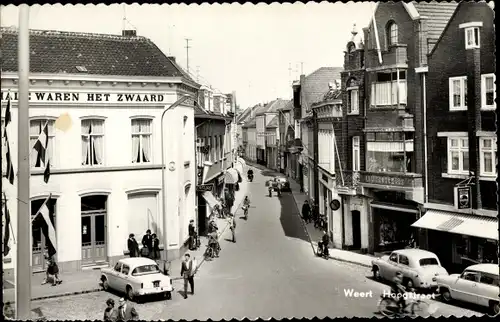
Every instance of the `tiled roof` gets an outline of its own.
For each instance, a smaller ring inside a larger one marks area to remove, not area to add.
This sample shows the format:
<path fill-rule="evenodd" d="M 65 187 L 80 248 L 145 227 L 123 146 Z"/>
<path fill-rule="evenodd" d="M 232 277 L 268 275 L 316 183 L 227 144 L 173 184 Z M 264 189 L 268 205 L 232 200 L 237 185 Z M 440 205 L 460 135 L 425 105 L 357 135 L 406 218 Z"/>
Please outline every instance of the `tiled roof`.
<path fill-rule="evenodd" d="M 279 122 L 278 124 L 279 119 L 277 115 L 275 115 L 271 120 L 267 126 L 265 127 L 268 128 L 277 128 L 279 124 Z"/>
<path fill-rule="evenodd" d="M 251 116 L 252 111 L 256 109 L 259 105 L 254 105 L 256 106 L 250 107 L 244 110 L 241 114 L 237 116 L 237 123 L 246 122 Z"/>
<path fill-rule="evenodd" d="M 439 38 L 459 3 L 454 1 L 449 2 L 443 1 L 442 2 L 432 1 L 427 2 L 423 1 L 412 1 L 412 3 L 417 10 L 420 16 L 427 17 L 428 35 L 428 39 L 431 39 L 435 41 Z"/>
<path fill-rule="evenodd" d="M 98 34 L 41 30 L 30 30 L 30 73 L 68 73 L 72 74 L 83 73 L 78 70 L 77 65 L 86 68 L 85 74 L 102 75 L 127 76 L 182 77 L 193 81 L 172 59 L 168 57 L 148 38 L 137 36 L 122 36 Z M 18 30 L 11 28 L 1 28 L 1 43 L 2 59 L 1 63 L 2 71 L 16 72 L 18 68 L 17 47 Z"/>
<path fill-rule="evenodd" d="M 245 123 L 242 127 L 256 127 L 256 119 L 254 118 Z"/>
<path fill-rule="evenodd" d="M 278 99 L 274 100 L 265 105 L 264 108 L 260 109 L 257 112 L 256 110 L 256 115 L 259 114 L 274 112 L 277 112 L 279 108 L 280 109 L 286 106 L 286 104 L 290 101 L 282 99 L 281 99 Z"/>
<path fill-rule="evenodd" d="M 293 100 L 289 100 L 288 102 L 287 100 L 287 104 L 277 110 L 288 111 L 293 110 L 294 106 L 293 105 Z"/>
<path fill-rule="evenodd" d="M 301 84 L 301 91 L 303 99 L 302 103 L 305 106 L 306 110 L 310 108 L 313 103 L 320 101 L 323 97 L 329 90 L 329 83 L 333 82 L 342 78 L 340 74 L 344 69 L 341 67 L 322 67 L 317 70 L 309 75 L 305 77 L 305 80 L 303 84 Z"/>

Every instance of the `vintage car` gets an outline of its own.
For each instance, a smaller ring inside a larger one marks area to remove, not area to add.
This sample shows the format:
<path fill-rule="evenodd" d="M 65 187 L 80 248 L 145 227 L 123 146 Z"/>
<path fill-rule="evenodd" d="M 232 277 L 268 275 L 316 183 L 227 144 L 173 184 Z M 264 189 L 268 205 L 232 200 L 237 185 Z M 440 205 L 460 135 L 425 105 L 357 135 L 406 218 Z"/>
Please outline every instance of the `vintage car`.
<path fill-rule="evenodd" d="M 276 178 L 279 180 L 282 186 L 282 191 L 290 191 L 290 184 L 289 179 L 283 176 L 277 176 Z"/>
<path fill-rule="evenodd" d="M 151 295 L 164 294 L 169 300 L 171 296 L 173 289 L 171 280 L 169 276 L 162 273 L 157 263 L 153 260 L 141 257 L 127 258 L 119 260 L 113 268 L 110 267 L 101 269 L 101 284 L 104 290 L 113 289 L 117 291 L 125 293 L 130 300 L 147 295 Z"/>
<path fill-rule="evenodd" d="M 437 276 L 437 282 L 443 301 L 449 302 L 455 299 L 460 301 L 467 302 L 490 308 L 493 314 L 498 314 L 500 311 L 500 300 L 499 296 L 500 286 L 499 269 L 497 264 L 492 264 L 486 263 L 484 264 L 478 264 L 467 267 L 461 274 L 452 274 L 448 276 Z"/>
<path fill-rule="evenodd" d="M 425 250 L 417 249 L 403 249 L 394 251 L 388 256 L 383 256 L 372 261 L 372 271 L 375 279 L 382 279 L 391 281 L 399 270 L 403 275 L 403 284 L 408 288 L 421 289 L 425 289 L 433 291 L 437 289 L 436 277 L 442 275 L 448 275 L 446 269 L 442 267 L 438 258 L 434 253 Z"/>

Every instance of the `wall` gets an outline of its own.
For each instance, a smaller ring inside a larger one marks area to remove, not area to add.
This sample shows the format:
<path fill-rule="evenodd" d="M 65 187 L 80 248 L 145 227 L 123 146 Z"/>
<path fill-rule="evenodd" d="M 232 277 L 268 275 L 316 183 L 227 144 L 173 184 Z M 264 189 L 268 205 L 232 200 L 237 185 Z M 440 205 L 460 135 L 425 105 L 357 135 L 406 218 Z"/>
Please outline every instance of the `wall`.
<path fill-rule="evenodd" d="M 264 134 L 266 130 L 265 127 L 266 126 L 265 121 L 265 115 L 258 115 L 256 118 L 256 135 L 257 133 L 256 139 L 256 143 L 257 147 L 261 149 L 265 149 L 266 145 L 265 144 L 265 138 Z"/>

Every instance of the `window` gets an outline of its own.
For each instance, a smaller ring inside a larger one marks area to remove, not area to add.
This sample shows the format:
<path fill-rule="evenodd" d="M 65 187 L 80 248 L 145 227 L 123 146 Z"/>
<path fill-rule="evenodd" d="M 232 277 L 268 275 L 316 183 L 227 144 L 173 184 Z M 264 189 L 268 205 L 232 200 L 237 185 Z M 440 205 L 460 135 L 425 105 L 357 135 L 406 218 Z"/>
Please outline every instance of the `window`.
<path fill-rule="evenodd" d="M 220 149 L 220 159 L 223 159 L 224 157 L 224 152 L 226 152 L 224 148 L 223 136 L 221 136 L 223 135 L 219 136 L 219 142 L 220 142 L 219 144 L 221 148 Z"/>
<path fill-rule="evenodd" d="M 132 125 L 132 163 L 142 163 L 151 162 L 151 144 L 152 130 L 151 126 L 153 121 L 149 119 L 133 119 L 131 123 Z"/>
<path fill-rule="evenodd" d="M 86 120 L 82 120 L 81 125 L 82 151 L 82 165 L 103 165 L 104 139 L 104 120 L 96 119 L 88 119 Z"/>
<path fill-rule="evenodd" d="M 479 48 L 480 46 L 480 40 L 479 27 L 472 27 L 468 28 L 465 28 L 465 48 L 468 49 Z"/>
<path fill-rule="evenodd" d="M 122 267 L 122 274 L 127 275 L 129 274 L 130 267 L 129 266 L 124 264 Z"/>
<path fill-rule="evenodd" d="M 216 162 L 217 160 L 217 151 L 218 147 L 217 140 L 217 136 L 213 136 L 212 139 L 211 159 L 212 162 Z"/>
<path fill-rule="evenodd" d="M 478 272 L 468 271 L 464 271 L 461 276 L 461 278 L 469 281 L 478 282 L 480 277 L 480 275 Z"/>
<path fill-rule="evenodd" d="M 117 264 L 116 262 L 114 269 L 116 272 L 120 272 L 121 270 L 121 266 L 122 264 L 118 262 Z"/>
<path fill-rule="evenodd" d="M 48 127 L 48 136 L 49 134 L 48 142 L 48 146 L 46 152 L 48 159 L 53 167 L 53 160 L 54 156 L 53 152 L 54 144 L 54 120 L 40 119 L 35 120 L 30 120 L 30 145 L 31 149 L 30 162 L 31 167 L 35 168 L 44 167 L 44 162 L 38 154 L 34 147 L 35 144 L 43 130 L 46 124 Z"/>
<path fill-rule="evenodd" d="M 409 266 L 409 260 L 406 256 L 402 255 L 400 255 L 399 258 L 399 263 L 403 265 Z"/>
<path fill-rule="evenodd" d="M 495 84 L 495 74 L 487 74 L 481 76 L 481 85 L 482 101 L 481 108 L 484 109 L 495 109 L 495 105 L 496 93 L 494 82 Z"/>
<path fill-rule="evenodd" d="M 487 285 L 500 286 L 499 281 L 499 277 L 488 273 L 482 272 L 480 278 L 480 283 L 487 284 Z"/>
<path fill-rule="evenodd" d="M 435 258 L 424 258 L 419 260 L 419 263 L 421 267 L 425 266 L 440 265 L 437 259 Z"/>
<path fill-rule="evenodd" d="M 398 255 L 395 253 L 394 253 L 390 255 L 389 260 L 393 262 L 397 263 L 397 261 Z"/>
<path fill-rule="evenodd" d="M 459 77 L 453 77 L 449 78 L 449 95 L 450 111 L 463 110 L 467 110 L 467 76 L 461 76 Z"/>
<path fill-rule="evenodd" d="M 356 87 L 355 89 L 352 89 L 348 90 L 349 95 L 348 98 L 348 102 L 349 114 L 359 114 L 359 91 Z"/>
<path fill-rule="evenodd" d="M 497 142 L 496 138 L 492 137 L 493 138 L 480 138 L 480 175 L 487 176 L 496 176 L 497 152 Z"/>
<path fill-rule="evenodd" d="M 4 169 L 7 169 L 6 152 L 5 139 L 5 121 L 3 117 L 1 120 L 1 135 L 2 153 L 2 158 L 1 156 L 2 162 L 2 171 L 7 171 Z"/>
<path fill-rule="evenodd" d="M 448 138 L 448 173 L 459 174 L 469 174 L 469 161 L 468 142 L 468 138 L 462 138 L 455 137 L 451 138 Z"/>
<path fill-rule="evenodd" d="M 150 265 L 145 265 L 137 267 L 133 270 L 131 275 L 134 276 L 138 276 L 150 274 L 160 273 L 160 270 L 158 265 L 154 264 L 148 264 Z"/>
<path fill-rule="evenodd" d="M 398 27 L 396 23 L 394 22 L 390 22 L 387 27 L 387 42 L 388 46 L 390 46 L 398 43 Z"/>
<path fill-rule="evenodd" d="M 352 147 L 353 157 L 352 161 L 353 165 L 353 171 L 360 171 L 360 137 L 358 136 L 354 136 L 352 139 Z"/>

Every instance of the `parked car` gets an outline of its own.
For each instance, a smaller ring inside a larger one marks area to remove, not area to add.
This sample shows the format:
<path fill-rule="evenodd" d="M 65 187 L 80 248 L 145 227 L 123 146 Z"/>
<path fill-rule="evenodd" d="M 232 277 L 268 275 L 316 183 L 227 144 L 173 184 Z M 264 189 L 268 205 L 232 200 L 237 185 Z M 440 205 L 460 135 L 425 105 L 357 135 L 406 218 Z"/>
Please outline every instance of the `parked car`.
<path fill-rule="evenodd" d="M 288 178 L 281 176 L 277 176 L 278 180 L 281 182 L 282 186 L 282 191 L 291 191 L 290 184 Z"/>
<path fill-rule="evenodd" d="M 437 276 L 437 282 L 443 301 L 449 302 L 455 299 L 460 301 L 467 302 L 490 308 L 494 314 L 500 313 L 500 297 L 499 299 L 500 284 L 499 269 L 497 264 L 489 264 L 478 264 L 467 267 L 461 274 L 452 274 L 448 276 Z"/>
<path fill-rule="evenodd" d="M 133 300 L 146 295 L 153 295 L 164 294 L 169 300 L 171 297 L 171 292 L 173 291 L 172 282 L 169 276 L 162 273 L 157 263 L 153 260 L 141 257 L 127 258 L 119 260 L 113 268 L 110 267 L 101 269 L 101 284 L 104 290 L 113 289 L 126 294 L 129 300 Z"/>
<path fill-rule="evenodd" d="M 443 275 L 447 276 L 449 274 L 444 267 L 442 267 L 438 258 L 434 253 L 425 250 L 417 249 L 402 249 L 394 251 L 388 256 L 383 256 L 372 261 L 372 271 L 375 279 L 392 280 L 395 276 L 397 271 L 401 271 L 403 275 L 403 284 L 408 288 L 421 289 L 425 289 L 433 291 L 437 290 L 437 285 L 436 280 L 437 276 Z"/>

